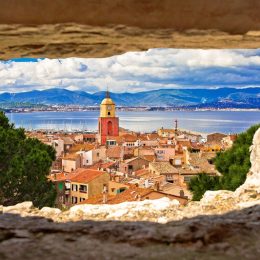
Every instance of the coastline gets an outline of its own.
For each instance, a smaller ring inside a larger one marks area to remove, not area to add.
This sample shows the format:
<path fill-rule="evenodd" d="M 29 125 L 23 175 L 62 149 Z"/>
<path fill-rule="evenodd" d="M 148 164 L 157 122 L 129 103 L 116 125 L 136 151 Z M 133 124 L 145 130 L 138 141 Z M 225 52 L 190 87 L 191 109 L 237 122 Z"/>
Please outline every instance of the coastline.
<path fill-rule="evenodd" d="M 117 111 L 117 117 L 118 115 L 122 127 L 131 131 L 144 132 L 153 132 L 162 127 L 169 129 L 175 128 L 175 120 L 178 120 L 178 129 L 186 129 L 191 132 L 195 132 L 203 134 L 206 133 L 220 132 L 228 134 L 229 133 L 240 133 L 252 125 L 259 123 L 260 111 L 227 111 L 229 110 L 221 111 L 182 111 L 179 110 L 175 111 Z M 37 111 L 31 112 L 5 113 L 15 125 L 29 130 L 38 130 L 51 131 L 64 130 L 70 132 L 88 131 L 92 132 L 97 130 L 97 119 L 100 111 L 96 110 L 87 111 L 83 110 L 78 111 Z"/>
<path fill-rule="evenodd" d="M 256 112 L 260 112 L 260 108 L 193 108 L 173 107 L 118 107 L 116 110 L 119 112 L 150 112 L 157 111 L 166 112 L 181 111 L 200 112 L 211 111 L 209 112 L 218 111 L 226 111 L 231 112 L 229 111 L 236 112 L 236 111 L 243 112 L 241 111 L 248 112 L 252 111 Z M 87 106 L 46 106 L 48 107 L 32 108 L 10 108 L 6 109 L 4 108 L 0 109 L 7 113 L 21 113 L 42 112 L 74 112 L 83 111 L 81 112 L 88 111 L 100 111 L 99 107 Z"/>

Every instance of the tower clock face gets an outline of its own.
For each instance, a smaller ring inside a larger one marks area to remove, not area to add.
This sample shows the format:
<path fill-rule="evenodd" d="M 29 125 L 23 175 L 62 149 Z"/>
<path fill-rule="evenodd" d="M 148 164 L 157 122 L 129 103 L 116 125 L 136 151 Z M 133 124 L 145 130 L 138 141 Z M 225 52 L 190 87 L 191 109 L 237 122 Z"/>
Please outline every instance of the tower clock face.
<path fill-rule="evenodd" d="M 107 108 L 109 110 L 113 109 L 112 108 L 112 106 L 108 105 Z"/>

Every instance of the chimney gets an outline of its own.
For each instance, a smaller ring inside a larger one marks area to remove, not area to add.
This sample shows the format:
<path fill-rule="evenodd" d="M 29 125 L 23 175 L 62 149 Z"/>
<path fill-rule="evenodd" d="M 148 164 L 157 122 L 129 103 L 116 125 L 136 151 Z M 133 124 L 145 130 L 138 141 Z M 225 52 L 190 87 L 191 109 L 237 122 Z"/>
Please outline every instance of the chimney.
<path fill-rule="evenodd" d="M 156 181 L 154 185 L 154 189 L 157 191 L 161 190 L 160 189 L 160 185 L 158 181 Z"/>

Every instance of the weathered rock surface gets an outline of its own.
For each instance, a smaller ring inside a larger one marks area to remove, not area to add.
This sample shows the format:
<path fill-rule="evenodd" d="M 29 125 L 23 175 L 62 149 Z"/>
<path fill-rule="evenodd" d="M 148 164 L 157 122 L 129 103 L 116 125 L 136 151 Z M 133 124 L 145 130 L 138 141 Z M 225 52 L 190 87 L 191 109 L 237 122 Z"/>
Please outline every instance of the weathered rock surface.
<path fill-rule="evenodd" d="M 18 204 L 11 206 L 3 207 L 3 213 L 8 213 L 19 214 L 21 213 L 30 211 L 33 207 L 33 203 L 29 201 L 25 202 L 19 203 Z"/>
<path fill-rule="evenodd" d="M 191 29 L 184 31 L 178 31 L 172 28 L 166 29 L 159 28 L 155 29 L 148 29 L 121 25 L 101 26 L 103 27 L 69 23 L 67 24 L 28 25 L 14 24 L 0 24 L 0 59 L 8 59 L 20 57 L 34 57 L 38 58 L 42 57 L 53 58 L 80 57 L 89 58 L 106 57 L 124 53 L 128 51 L 141 51 L 153 48 L 259 48 L 260 38 L 260 31 L 251 31 L 243 33 L 232 34 L 212 29 L 203 30 Z"/>
<path fill-rule="evenodd" d="M 204 0 L 119 0 L 54 0 L 22 0 L 0 0 L 0 23 L 41 24 L 75 22 L 81 24 L 86 24 L 94 26 L 103 26 L 109 24 L 124 24 L 130 26 L 137 26 L 141 28 L 173 28 L 179 31 L 194 29 L 217 29 L 231 33 L 247 32 L 247 31 L 260 29 L 260 19 L 259 15 L 260 3 L 258 0 L 234 0 L 224 1 L 220 0 L 216 1 Z"/>
<path fill-rule="evenodd" d="M 44 218 L 28 217 L 23 217 L 13 214 L 0 214 L 0 259 L 7 259 L 127 259 L 223 259 L 237 259 L 241 257 L 245 259 L 259 259 L 260 255 L 259 245 L 260 241 L 260 205 L 254 207 L 228 213 L 224 215 L 203 216 L 162 224 L 148 222 L 90 221 L 85 221 L 61 223 L 56 223 Z"/>

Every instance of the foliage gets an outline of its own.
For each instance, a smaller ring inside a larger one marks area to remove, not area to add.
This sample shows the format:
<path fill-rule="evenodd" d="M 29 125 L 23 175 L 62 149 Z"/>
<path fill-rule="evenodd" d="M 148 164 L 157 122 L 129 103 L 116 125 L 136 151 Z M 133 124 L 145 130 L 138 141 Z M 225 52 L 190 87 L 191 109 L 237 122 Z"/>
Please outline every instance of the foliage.
<path fill-rule="evenodd" d="M 189 189 L 193 192 L 193 200 L 200 200 L 206 190 L 220 190 L 220 189 L 233 191 L 242 184 L 244 183 L 247 174 L 250 168 L 250 154 L 249 149 L 252 143 L 253 137 L 255 133 L 260 126 L 260 124 L 251 127 L 245 132 L 238 135 L 238 137 L 231 148 L 223 152 L 219 152 L 214 160 L 215 168 L 223 175 L 220 177 L 211 177 L 204 173 L 192 179 L 189 185 Z"/>
<path fill-rule="evenodd" d="M 55 150 L 50 146 L 44 144 L 36 139 L 26 137 L 24 130 L 20 128 L 16 129 L 13 124 L 10 124 L 8 119 L 3 112 L 0 112 L 0 190 L 0 204 L 7 205 L 11 205 L 28 200 L 32 201 L 34 205 L 38 207 L 49 206 L 53 206 L 56 197 L 56 193 L 54 185 L 48 181 L 47 176 L 53 160 L 55 160 Z"/>
<path fill-rule="evenodd" d="M 216 176 L 210 176 L 205 173 L 200 173 L 199 175 L 194 178 L 191 179 L 189 185 L 189 189 L 192 191 L 193 195 L 193 200 L 200 200 L 205 192 L 208 190 L 216 190 L 219 185 L 219 178 Z"/>

